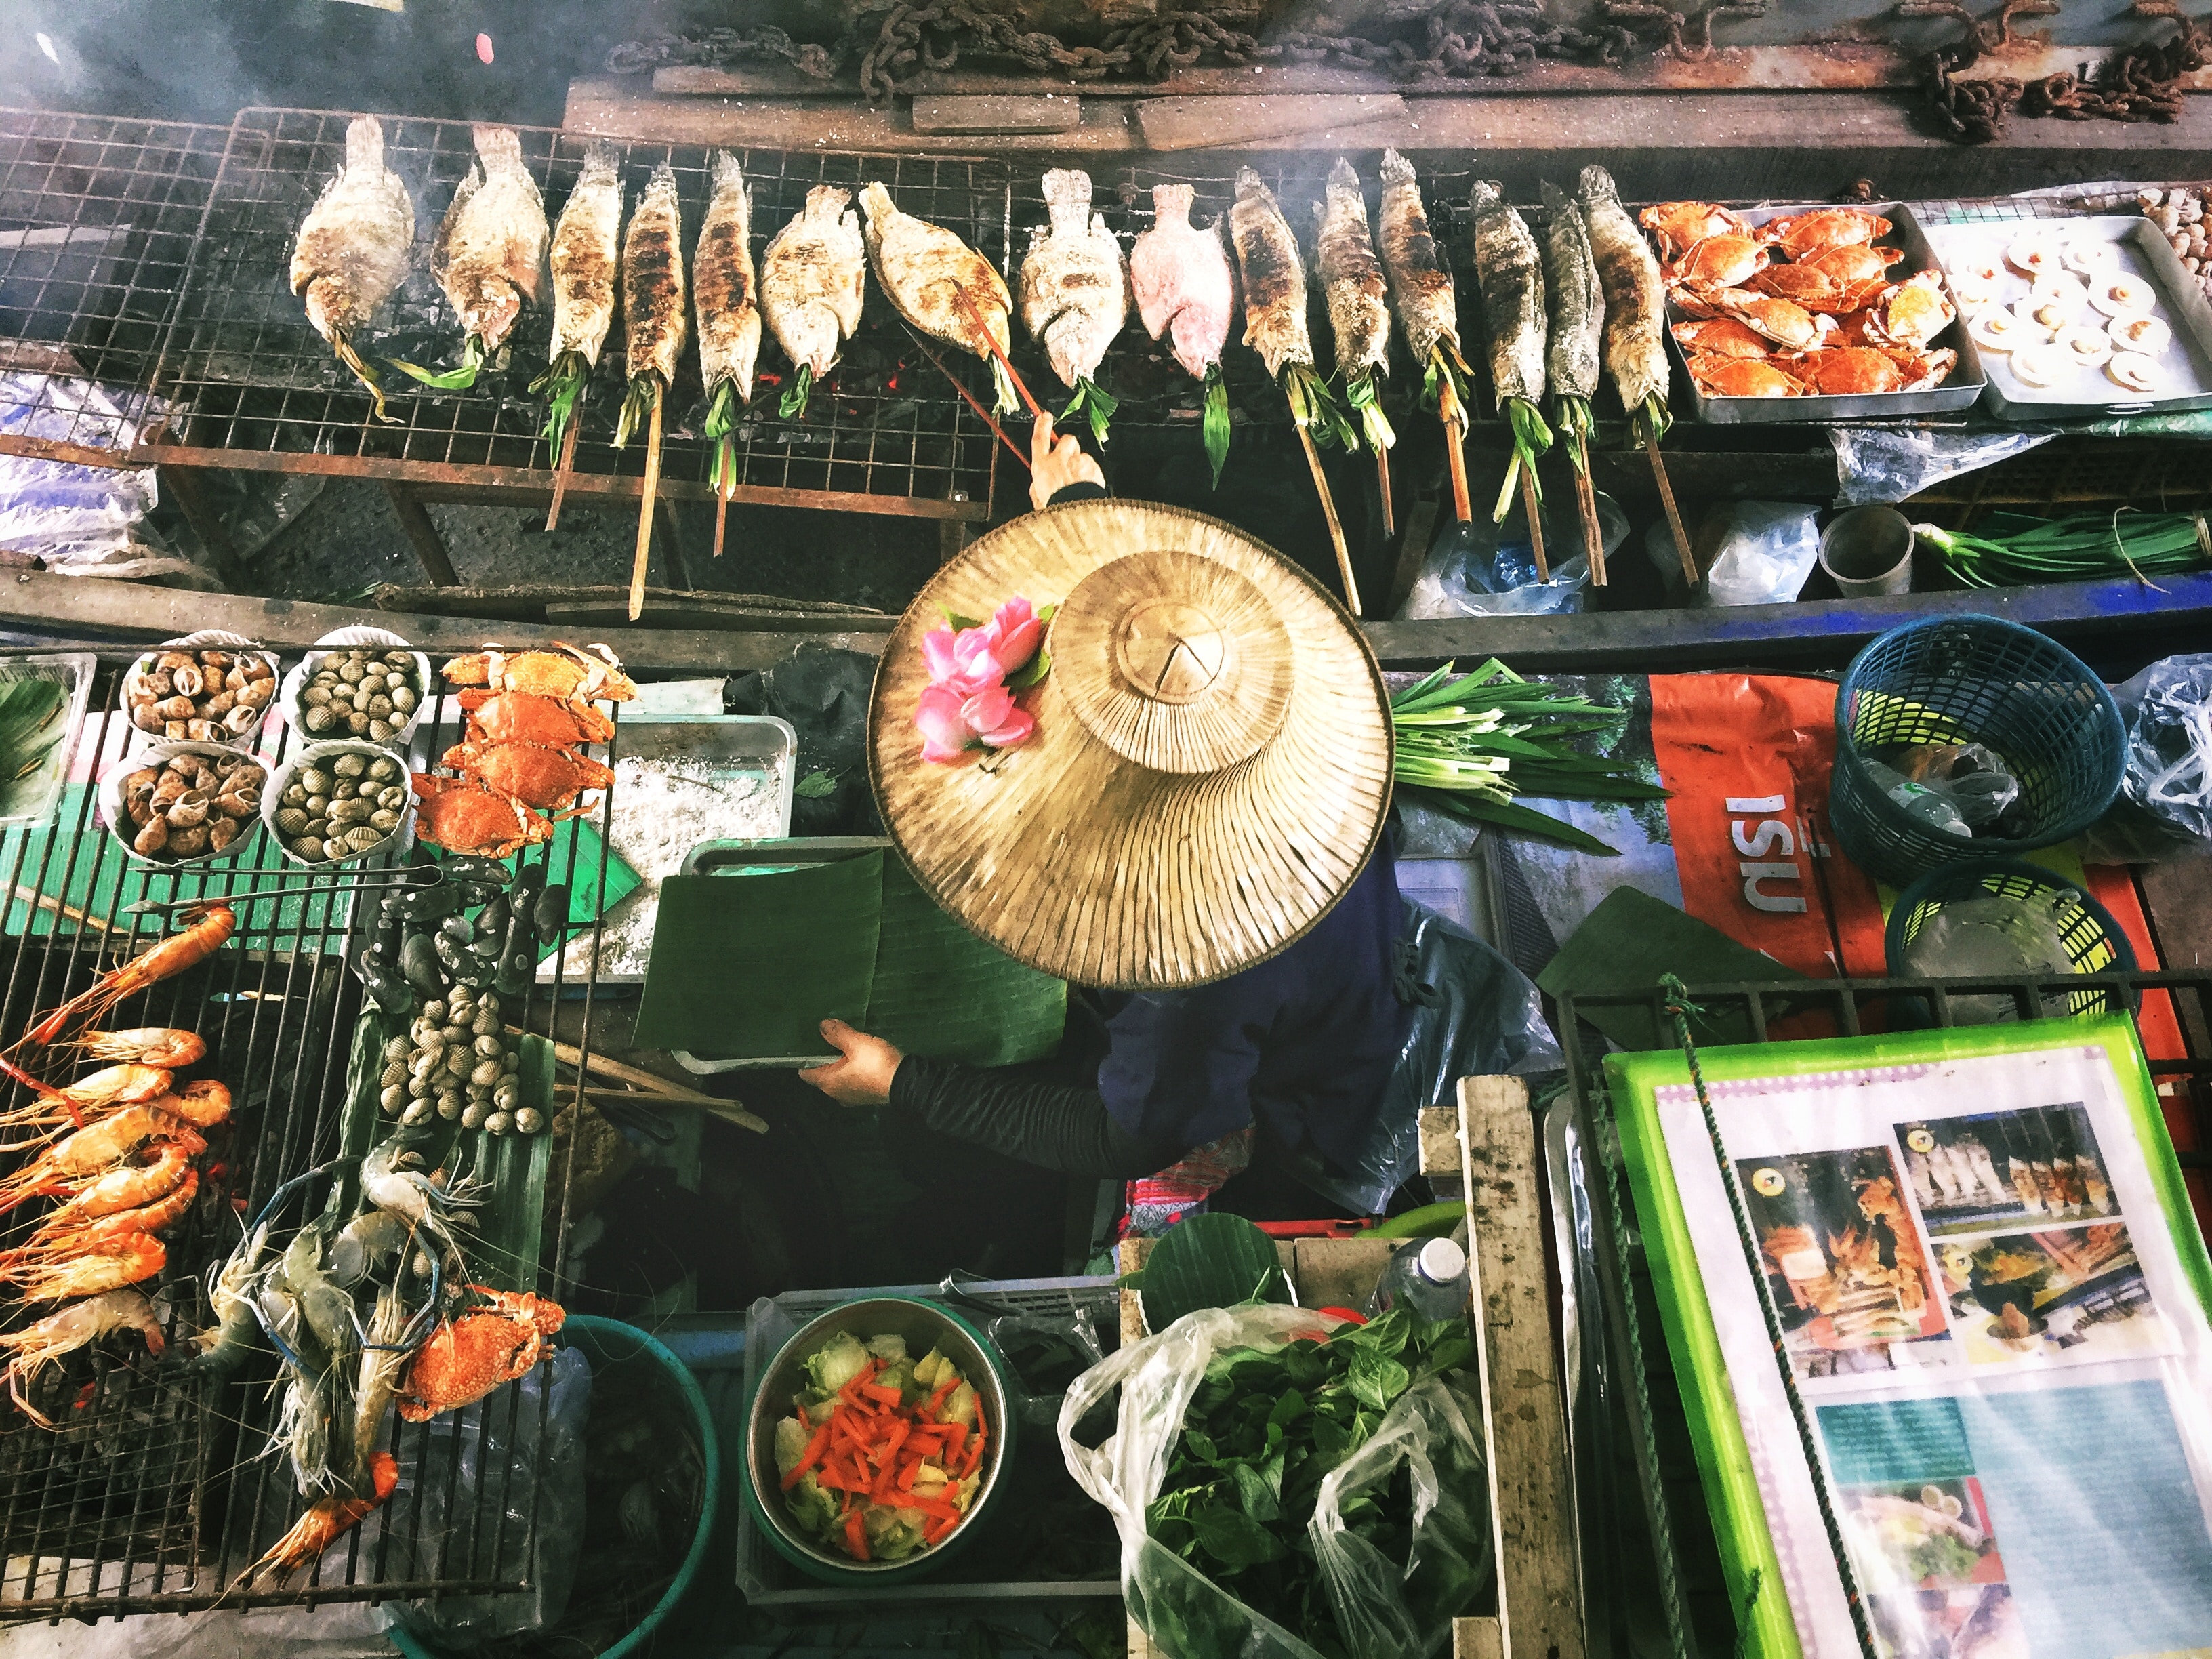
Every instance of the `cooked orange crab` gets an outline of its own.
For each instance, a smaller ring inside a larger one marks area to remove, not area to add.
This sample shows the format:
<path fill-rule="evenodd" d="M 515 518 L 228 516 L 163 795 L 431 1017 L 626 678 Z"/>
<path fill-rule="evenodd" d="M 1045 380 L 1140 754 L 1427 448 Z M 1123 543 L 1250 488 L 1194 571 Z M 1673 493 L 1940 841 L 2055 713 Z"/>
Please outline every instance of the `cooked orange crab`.
<path fill-rule="evenodd" d="M 1825 317 L 1816 317 L 1795 302 L 1739 289 L 1724 290 L 1707 296 L 1718 313 L 1736 319 L 1760 335 L 1793 351 L 1807 351 L 1817 348 L 1832 325 Z"/>
<path fill-rule="evenodd" d="M 485 695 L 470 708 L 470 737 L 476 741 L 531 743 L 558 747 L 608 741 L 614 736 L 614 723 L 590 704 L 532 693 L 511 691 Z M 461 700 L 466 704 L 472 694 L 464 693 Z"/>
<path fill-rule="evenodd" d="M 530 812 L 514 798 L 490 791 L 475 781 L 446 778 L 418 772 L 410 778 L 417 802 L 416 830 L 421 840 L 455 853 L 504 859 L 526 845 L 551 841 L 555 832 L 551 823 Z"/>
<path fill-rule="evenodd" d="M 1917 392 L 1940 384 L 1956 363 L 1956 353 L 1948 350 L 1923 354 L 1899 349 L 1886 350 L 1868 347 L 1844 347 L 1818 351 L 1786 360 L 1786 368 L 1814 395 L 1839 396 Z"/>
<path fill-rule="evenodd" d="M 1762 243 L 1778 245 L 1793 261 L 1825 249 L 1871 243 L 1893 228 L 1890 221 L 1859 209 L 1832 208 L 1771 220 L 1753 233 Z"/>
<path fill-rule="evenodd" d="M 504 1292 L 477 1284 L 467 1287 L 482 1303 L 441 1323 L 410 1361 L 397 1400 L 399 1417 L 413 1424 L 475 1402 L 503 1384 L 524 1377 L 550 1351 L 548 1339 L 560 1332 L 567 1317 L 562 1306 L 529 1292 Z"/>
<path fill-rule="evenodd" d="M 1774 264 L 1757 273 L 1746 285 L 1754 291 L 1795 303 L 1809 312 L 1830 315 L 1841 314 L 1863 308 L 1888 287 L 1883 277 L 1862 282 L 1840 279 L 1804 264 Z"/>
<path fill-rule="evenodd" d="M 1701 354 L 1687 358 L 1688 373 L 1700 392 L 1710 397 L 1748 398 L 1771 398 L 1804 395 L 1805 388 L 1800 381 L 1769 360 Z"/>
<path fill-rule="evenodd" d="M 1889 269 L 1902 260 L 1904 256 L 1899 249 L 1862 244 L 1852 244 L 1819 249 L 1795 262 L 1800 268 L 1817 270 L 1842 282 L 1886 281 Z"/>
<path fill-rule="evenodd" d="M 494 648 L 455 658 L 444 665 L 445 678 L 457 686 L 488 686 L 492 693 L 520 691 L 570 700 L 627 701 L 635 696 L 636 689 L 607 647 L 599 646 L 597 657 L 570 646 L 561 645 L 553 650 L 532 650 L 510 654 Z M 464 694 L 461 700 L 465 708 L 471 700 Z"/>
<path fill-rule="evenodd" d="M 1646 207 L 1638 214 L 1638 222 L 1659 240 L 1662 254 L 1670 258 L 1677 258 L 1706 238 L 1723 234 L 1740 236 L 1749 234 L 1744 221 L 1737 215 L 1718 205 L 1700 202 L 1677 202 Z"/>
<path fill-rule="evenodd" d="M 1691 290 L 1702 299 L 1709 291 L 1738 287 L 1771 263 L 1770 252 L 1748 238 L 1728 234 L 1704 238 L 1676 260 L 1662 264 L 1664 279 L 1675 289 Z"/>
<path fill-rule="evenodd" d="M 1893 287 L 1870 308 L 1865 326 L 1866 334 L 1876 343 L 1891 343 L 1913 349 L 1923 346 L 1956 318 L 1956 312 L 1944 289 L 1939 272 L 1930 270 L 1920 272 L 1905 283 Z"/>
<path fill-rule="evenodd" d="M 1681 322 L 1673 325 L 1671 332 L 1686 354 L 1703 353 L 1709 356 L 1759 358 L 1771 355 L 1774 349 L 1769 341 L 1733 318 L 1723 317 Z"/>
<path fill-rule="evenodd" d="M 523 742 L 489 742 L 458 744 L 444 752 L 441 764 L 478 780 L 495 793 L 514 797 L 527 806 L 554 811 L 559 817 L 574 815 L 570 811 L 586 789 L 604 789 L 614 782 L 614 772 L 599 763 L 559 748 Z"/>

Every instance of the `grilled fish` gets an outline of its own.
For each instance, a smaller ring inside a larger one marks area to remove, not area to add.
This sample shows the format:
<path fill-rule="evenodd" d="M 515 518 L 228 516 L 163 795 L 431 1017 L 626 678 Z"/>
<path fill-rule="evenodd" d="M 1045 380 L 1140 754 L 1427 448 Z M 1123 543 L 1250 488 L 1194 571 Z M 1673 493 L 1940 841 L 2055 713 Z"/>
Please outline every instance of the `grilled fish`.
<path fill-rule="evenodd" d="M 479 124 L 472 131 L 477 161 L 458 187 L 432 249 L 432 270 L 460 318 L 466 335 L 480 342 L 483 355 L 496 351 L 510 335 L 526 301 L 536 301 L 550 232 L 538 186 L 525 164 L 519 134 L 512 128 Z"/>
<path fill-rule="evenodd" d="M 345 166 L 325 186 L 301 226 L 290 264 L 292 293 L 304 299 L 307 319 L 371 391 L 380 419 L 385 411 L 382 392 L 350 343 L 350 336 L 365 324 L 406 275 L 415 231 L 415 212 L 406 185 L 383 161 L 383 132 L 376 118 L 364 115 L 352 121 L 347 131 Z"/>
<path fill-rule="evenodd" d="M 1387 373 L 1389 325 L 1384 276 L 1375 255 L 1362 185 L 1350 162 L 1340 156 L 1328 177 L 1325 200 L 1314 205 L 1316 225 L 1316 259 L 1334 338 L 1337 369 L 1349 380 L 1363 374 Z"/>
<path fill-rule="evenodd" d="M 1592 164 L 1583 170 L 1578 193 L 1582 212 L 1602 289 L 1605 305 L 1604 361 L 1626 409 L 1633 416 L 1652 398 L 1664 399 L 1668 386 L 1668 368 L 1663 343 L 1664 299 L 1662 275 L 1655 254 L 1621 204 L 1613 181 L 1604 167 Z"/>
<path fill-rule="evenodd" d="M 1086 172 L 1054 168 L 1044 173 L 1042 187 L 1050 221 L 1048 234 L 1032 244 L 1018 273 L 1018 306 L 1024 326 L 1043 347 L 1053 371 L 1070 387 L 1093 377 L 1107 350 L 1127 321 L 1131 286 L 1120 243 L 1100 215 L 1091 212 L 1092 182 Z"/>
<path fill-rule="evenodd" d="M 738 159 L 718 149 L 711 161 L 712 191 L 695 252 L 692 273 L 702 378 L 710 395 L 725 380 L 734 385 L 739 403 L 750 400 L 762 329 L 750 241 L 750 196 Z"/>
<path fill-rule="evenodd" d="M 860 322 L 866 281 L 866 253 L 850 192 L 828 185 L 810 188 L 804 209 L 776 234 L 766 248 L 760 275 L 760 307 L 778 343 L 809 383 L 828 374 L 837 361 L 842 340 L 854 332 Z M 803 386 L 797 392 L 801 407 L 805 395 Z"/>
<path fill-rule="evenodd" d="M 1169 332 L 1176 361 L 1192 376 L 1203 380 L 1220 359 L 1233 310 L 1233 281 L 1218 229 L 1200 230 L 1189 222 L 1194 187 L 1186 185 L 1153 185 L 1154 225 L 1137 238 L 1129 258 L 1130 279 L 1142 325 L 1153 340 Z"/>
<path fill-rule="evenodd" d="M 1478 180 L 1471 185 L 1470 205 L 1474 216 L 1473 249 L 1490 349 L 1489 356 L 1494 390 L 1501 409 L 1509 398 L 1539 404 L 1546 387 L 1546 320 L 1545 294 L 1540 255 L 1534 238 L 1519 213 L 1504 203 L 1498 183 Z"/>
<path fill-rule="evenodd" d="M 1440 344 L 1457 361 L 1461 352 L 1454 280 L 1448 262 L 1432 236 L 1413 166 L 1394 149 L 1387 149 L 1380 167 L 1383 186 L 1380 205 L 1379 234 L 1380 252 L 1400 323 L 1415 362 L 1425 367 Z"/>
<path fill-rule="evenodd" d="M 866 220 L 865 240 L 879 284 L 902 316 L 921 332 L 982 356 L 992 362 L 1000 413 L 1010 413 L 1018 405 L 1011 380 L 1000 359 L 978 340 L 971 305 L 1000 355 L 1010 349 L 1008 319 L 1013 305 L 1005 283 L 992 264 L 951 232 L 900 210 L 881 182 L 870 182 L 860 193 Z"/>
<path fill-rule="evenodd" d="M 566 353 L 578 353 L 586 367 L 595 367 L 613 319 L 623 191 L 612 146 L 592 143 L 554 232 L 550 249 L 554 319 L 549 356 L 556 362 Z"/>
<path fill-rule="evenodd" d="M 1231 233 L 1243 282 L 1245 321 L 1243 342 L 1258 352 L 1270 376 L 1277 376 L 1288 363 L 1310 367 L 1314 361 L 1306 315 L 1306 278 L 1297 241 L 1273 196 L 1255 170 L 1245 167 L 1237 173 L 1236 199 L 1230 214 Z"/>
<path fill-rule="evenodd" d="M 1604 298 L 1583 222 L 1565 193 L 1547 181 L 1541 187 L 1547 211 L 1545 270 L 1551 307 L 1547 364 L 1550 388 L 1556 397 L 1587 399 L 1595 395 L 1601 372 L 1601 350 L 1604 325 Z"/>
<path fill-rule="evenodd" d="M 634 212 L 624 240 L 621 271 L 627 372 L 634 385 L 641 375 L 654 374 L 664 389 L 673 383 L 686 340 L 685 279 L 681 248 L 682 227 L 677 184 L 672 167 L 665 161 L 657 167 Z"/>

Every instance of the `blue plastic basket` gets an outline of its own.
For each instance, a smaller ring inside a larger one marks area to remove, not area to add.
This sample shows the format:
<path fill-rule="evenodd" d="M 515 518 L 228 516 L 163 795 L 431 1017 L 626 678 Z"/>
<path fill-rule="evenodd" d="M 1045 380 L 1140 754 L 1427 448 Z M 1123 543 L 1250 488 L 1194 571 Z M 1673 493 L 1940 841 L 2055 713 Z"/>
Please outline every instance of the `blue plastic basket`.
<path fill-rule="evenodd" d="M 2138 960 L 2116 919 L 2081 887 L 2037 866 L 2004 860 L 1951 865 L 1921 878 L 1900 894 L 1889 915 L 1885 933 L 1885 955 L 1891 976 L 1907 976 L 1903 957 L 1907 946 L 1948 904 L 1991 896 L 2025 899 L 2054 890 L 2074 890 L 2080 904 L 2061 937 L 2077 974 L 2133 973 Z M 2117 995 L 2108 988 L 2092 986 L 2066 994 L 2066 1012 L 2075 1017 L 2113 1012 L 2133 999 Z M 2057 993 L 2045 993 L 2045 1010 L 2051 1012 Z"/>
<path fill-rule="evenodd" d="M 1896 888 L 1950 863 L 2042 848 L 2079 836 L 2105 812 L 2120 787 L 2125 758 L 2124 732 L 2117 704 L 2104 684 L 2070 653 L 2035 631 L 1989 617 L 1965 616 L 1929 619 L 1889 630 L 1869 643 L 1854 660 L 1838 691 L 1836 706 L 1837 750 L 1830 807 L 1836 842 L 1859 867 Z M 1924 823 L 1890 799 L 1868 770 L 1868 763 L 1902 747 L 1971 743 L 1989 747 L 2021 782 L 2020 833 L 1966 840 Z"/>

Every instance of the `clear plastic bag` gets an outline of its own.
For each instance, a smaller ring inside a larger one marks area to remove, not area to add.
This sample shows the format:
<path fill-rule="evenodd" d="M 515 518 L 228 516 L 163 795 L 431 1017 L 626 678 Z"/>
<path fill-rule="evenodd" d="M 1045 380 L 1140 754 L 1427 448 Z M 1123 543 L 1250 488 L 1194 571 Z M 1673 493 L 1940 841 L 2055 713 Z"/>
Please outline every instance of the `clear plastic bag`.
<path fill-rule="evenodd" d="M 1983 744 L 1966 744 L 1917 746 L 1892 758 L 1905 775 L 1918 785 L 1943 797 L 1972 834 L 1991 830 L 2019 797 L 2021 787 L 2003 760 Z"/>
<path fill-rule="evenodd" d="M 1699 602 L 1717 607 L 1784 603 L 1796 599 L 1813 569 L 1818 556 L 1817 508 L 1803 504 L 1748 501 L 1733 503 L 1726 509 L 1716 550 L 1705 564 Z M 1671 535 L 1663 520 L 1655 527 L 1648 550 L 1662 571 L 1680 568 Z"/>
<path fill-rule="evenodd" d="M 131 557 L 131 531 L 156 504 L 158 489 L 155 471 L 107 468 L 16 456 L 0 457 L 0 547 L 37 555 L 55 568 L 104 567 Z M 157 424 L 165 404 L 123 393 L 124 402 L 99 384 L 82 380 L 26 373 L 0 373 L 0 430 L 21 436 L 103 447 L 126 448 L 137 441 L 143 428 Z"/>
<path fill-rule="evenodd" d="M 1308 1533 L 1347 1649 L 1364 1659 L 1425 1659 L 1448 1639 L 1451 1620 L 1486 1580 L 1491 1556 L 1479 1413 L 1433 1377 L 1413 1386 L 1393 1403 L 1370 1441 L 1323 1481 Z M 1274 1347 L 1320 1329 L 1316 1315 L 1278 1304 L 1194 1311 L 1158 1335 L 1120 1350 L 1071 1386 L 1059 1417 L 1059 1440 L 1071 1474 L 1112 1516 L 1122 1545 L 1121 1585 L 1127 1611 L 1172 1659 L 1321 1659 L 1303 1637 L 1256 1613 L 1147 1534 L 1146 1511 L 1160 1490 L 1188 1407 L 1217 1352 L 1239 1346 Z M 1347 1533 L 1342 1510 L 1357 1498 L 1376 1494 L 1402 1462 L 1413 1474 L 1409 1554 L 1401 1563 Z M 1119 1390 L 1115 1432 L 1092 1449 L 1076 1439 L 1075 1426 Z"/>
<path fill-rule="evenodd" d="M 2114 690 L 2126 731 L 2127 759 L 2120 793 L 2112 809 L 2084 840 L 2083 856 L 2091 862 L 2148 863 L 2212 848 L 2212 654 L 2191 654 L 2163 659 Z"/>
<path fill-rule="evenodd" d="M 1454 1100 L 1459 1079 L 1471 1075 L 1530 1075 L 1564 1068 L 1564 1057 L 1543 1015 L 1540 993 L 1532 981 L 1491 946 L 1438 914 L 1411 900 L 1402 900 L 1401 971 L 1414 1003 L 1411 1024 L 1366 1141 L 1350 1169 L 1341 1171 L 1301 1165 L 1299 1179 L 1362 1214 L 1379 1213 L 1399 1186 L 1419 1172 L 1420 1110 Z"/>
<path fill-rule="evenodd" d="M 2012 978 L 2026 974 L 2046 976 L 2068 975 L 2075 970 L 2064 934 L 2079 921 L 2080 896 L 2070 889 L 2045 889 L 2025 898 L 1996 895 L 1947 902 L 1921 927 L 1903 951 L 1899 971 L 1906 977 Z M 1948 1000 L 1954 1022 L 1960 1024 L 2000 1023 L 2020 1018 L 2018 1001 L 2009 994 L 1950 996 Z M 2045 1014 L 2056 1018 L 2068 1012 L 2065 997 L 2046 994 L 2042 999 Z"/>
<path fill-rule="evenodd" d="M 2055 433 L 2010 429 L 1998 432 L 1960 433 L 1920 428 L 1865 428 L 1829 427 L 1827 435 L 1836 455 L 1839 483 L 1837 507 L 1903 501 L 1946 479 L 1993 465 L 2051 441 Z"/>
<path fill-rule="evenodd" d="M 1588 561 L 1580 552 L 1560 557 L 1583 544 L 1574 508 L 1547 505 L 1541 514 L 1552 580 L 1539 582 L 1524 510 L 1516 503 L 1502 524 L 1493 525 L 1480 515 L 1471 524 L 1446 523 L 1438 532 L 1398 617 L 1402 620 L 1473 616 L 1563 614 L 1580 611 L 1589 577 Z M 1628 519 L 1608 495 L 1596 495 L 1601 544 L 1608 556 L 1626 538 Z"/>

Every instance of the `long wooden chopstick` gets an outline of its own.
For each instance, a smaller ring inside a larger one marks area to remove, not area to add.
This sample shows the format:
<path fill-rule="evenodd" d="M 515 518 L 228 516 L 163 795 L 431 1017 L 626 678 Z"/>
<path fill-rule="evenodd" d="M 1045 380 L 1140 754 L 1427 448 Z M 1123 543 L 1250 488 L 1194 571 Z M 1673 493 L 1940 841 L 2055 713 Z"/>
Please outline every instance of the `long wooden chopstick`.
<path fill-rule="evenodd" d="M 1691 543 L 1680 517 L 1656 434 L 1646 422 L 1644 434 L 1644 442 L 1686 581 L 1693 586 L 1701 579 Z"/>
<path fill-rule="evenodd" d="M 766 1134 L 770 1127 L 767 1121 L 733 1102 L 682 1093 L 670 1094 L 591 1085 L 585 1085 L 582 1093 L 595 1105 L 604 1103 L 685 1109 L 702 1111 L 757 1133 Z"/>
<path fill-rule="evenodd" d="M 1574 468 L 1578 510 L 1583 532 L 1585 549 L 1592 586 L 1605 586 L 1607 581 L 1603 542 L 1593 481 L 1589 474 L 1587 443 L 1583 434 L 1577 430 L 1571 435 L 1577 452 Z"/>
<path fill-rule="evenodd" d="M 641 514 L 632 577 L 629 596 L 629 618 L 634 622 L 641 618 L 645 595 L 654 507 L 660 471 L 663 435 L 663 413 L 667 394 L 665 388 L 657 388 L 651 409 Z"/>
<path fill-rule="evenodd" d="M 565 435 L 561 455 L 556 464 L 553 492 L 544 529 L 550 533 L 557 528 L 580 429 L 580 407 L 572 414 L 569 427 Z"/>
<path fill-rule="evenodd" d="M 999 346 L 979 308 L 963 288 L 956 291 L 959 301 L 967 313 L 986 351 L 1005 371 L 1033 417 L 1050 418 L 1029 390 L 1004 351 Z"/>
<path fill-rule="evenodd" d="M 1345 538 L 1312 435 L 1306 425 L 1293 422 L 1310 469 L 1340 568 L 1347 610 L 1356 618 L 1363 614 L 1359 595 Z"/>
<path fill-rule="evenodd" d="M 1000 441 L 1025 469 L 1030 467 L 1030 456 L 1018 447 L 1000 426 L 990 410 L 972 393 L 920 334 L 910 330 L 913 338 L 919 348 Z"/>
<path fill-rule="evenodd" d="M 1394 534 L 1395 529 L 1393 508 L 1389 447 L 1376 448 L 1375 453 L 1378 478 L 1382 534 L 1387 538 Z"/>

